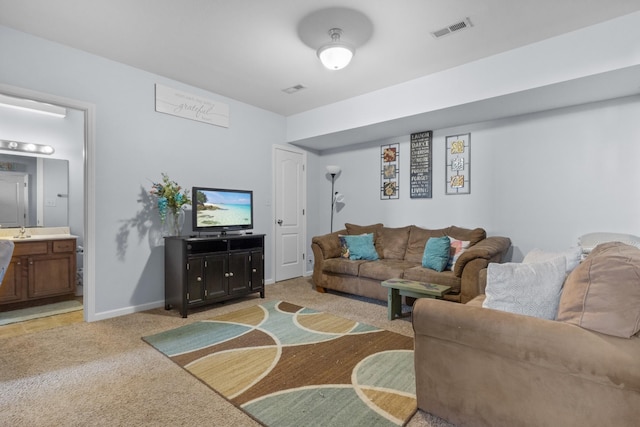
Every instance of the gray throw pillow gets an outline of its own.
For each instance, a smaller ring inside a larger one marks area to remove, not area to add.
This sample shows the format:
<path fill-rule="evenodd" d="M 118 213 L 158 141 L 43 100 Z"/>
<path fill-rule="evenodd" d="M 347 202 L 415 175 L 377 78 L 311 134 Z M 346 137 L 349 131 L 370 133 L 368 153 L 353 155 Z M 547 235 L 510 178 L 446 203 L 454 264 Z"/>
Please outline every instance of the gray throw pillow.
<path fill-rule="evenodd" d="M 558 309 L 562 286 L 565 279 L 566 258 L 562 256 L 550 260 L 537 263 L 526 264 L 522 263 L 490 263 L 487 269 L 487 285 L 485 291 L 486 297 L 483 303 L 483 307 L 551 320 L 555 319 Z"/>

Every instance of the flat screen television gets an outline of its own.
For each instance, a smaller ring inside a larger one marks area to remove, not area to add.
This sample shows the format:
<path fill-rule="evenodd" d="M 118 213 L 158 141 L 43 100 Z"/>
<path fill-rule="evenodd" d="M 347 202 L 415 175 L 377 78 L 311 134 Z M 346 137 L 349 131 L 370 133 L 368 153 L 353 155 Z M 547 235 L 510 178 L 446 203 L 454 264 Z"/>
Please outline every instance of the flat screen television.
<path fill-rule="evenodd" d="M 239 190 L 203 187 L 192 187 L 192 222 L 194 232 L 215 232 L 224 234 L 228 231 L 243 230 L 249 230 L 253 229 L 253 192 L 249 190 Z"/>

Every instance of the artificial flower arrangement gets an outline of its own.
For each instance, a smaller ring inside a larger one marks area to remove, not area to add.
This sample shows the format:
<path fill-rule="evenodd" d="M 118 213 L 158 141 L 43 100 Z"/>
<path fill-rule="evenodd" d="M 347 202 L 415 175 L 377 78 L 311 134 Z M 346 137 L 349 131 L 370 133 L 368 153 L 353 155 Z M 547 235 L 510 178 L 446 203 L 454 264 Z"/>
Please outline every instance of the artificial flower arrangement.
<path fill-rule="evenodd" d="M 157 197 L 157 204 L 162 224 L 165 222 L 168 212 L 171 212 L 175 220 L 173 224 L 177 227 L 177 217 L 183 205 L 191 205 L 191 200 L 187 190 L 182 191 L 182 187 L 168 177 L 167 173 L 162 173 L 162 183 L 157 183 L 153 182 L 149 193 Z"/>

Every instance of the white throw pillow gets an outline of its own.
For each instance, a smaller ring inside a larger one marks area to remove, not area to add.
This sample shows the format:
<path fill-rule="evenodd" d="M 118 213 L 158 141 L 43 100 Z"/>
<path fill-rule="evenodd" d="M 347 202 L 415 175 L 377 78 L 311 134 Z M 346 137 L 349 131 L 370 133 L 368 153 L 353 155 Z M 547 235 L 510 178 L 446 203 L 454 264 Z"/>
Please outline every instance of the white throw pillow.
<path fill-rule="evenodd" d="M 581 262 L 582 250 L 580 247 L 573 247 L 561 252 L 548 252 L 537 248 L 532 250 L 524 257 L 523 262 L 528 264 L 546 261 L 559 257 L 565 257 L 566 261 L 566 273 L 567 275 Z"/>
<path fill-rule="evenodd" d="M 551 260 L 535 263 L 506 263 L 502 264 L 496 263 L 490 263 L 487 269 L 487 285 L 485 291 L 486 297 L 483 303 L 483 307 L 551 320 L 555 319 L 558 309 L 562 286 L 566 276 L 566 262 L 565 257 L 557 257 Z"/>

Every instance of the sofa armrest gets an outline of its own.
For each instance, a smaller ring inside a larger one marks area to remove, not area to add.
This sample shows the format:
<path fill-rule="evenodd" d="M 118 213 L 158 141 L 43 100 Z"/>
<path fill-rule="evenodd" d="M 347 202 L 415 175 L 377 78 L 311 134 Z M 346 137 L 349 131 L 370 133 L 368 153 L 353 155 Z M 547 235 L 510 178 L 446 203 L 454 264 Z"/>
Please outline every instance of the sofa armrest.
<path fill-rule="evenodd" d="M 475 259 L 479 258 L 487 260 L 489 262 L 501 262 L 504 256 L 512 243 L 508 237 L 493 236 L 485 239 L 472 246 L 460 255 L 454 266 L 454 274 L 458 277 L 462 277 L 463 271 L 467 263 Z"/>
<path fill-rule="evenodd" d="M 314 245 L 317 245 L 318 253 L 314 250 L 315 259 L 320 258 L 322 260 L 340 257 L 341 253 L 339 235 L 347 234 L 345 230 L 341 230 L 332 233 L 313 237 L 312 240 L 312 250 Z M 319 257 L 318 254 L 322 255 Z"/>
<path fill-rule="evenodd" d="M 487 267 L 490 262 L 501 262 L 509 248 L 511 243 L 510 239 L 505 237 L 493 236 L 485 239 L 468 249 L 460 255 L 454 266 L 454 275 L 461 278 L 459 303 L 460 301 L 463 305 L 478 295 L 484 293 L 484 289 L 486 285 L 486 279 L 481 283 L 480 272 Z"/>
<path fill-rule="evenodd" d="M 324 261 L 328 259 L 340 257 L 341 253 L 339 235 L 347 234 L 346 230 L 344 229 L 329 234 L 313 237 L 311 247 L 313 254 L 313 258 L 314 262 L 312 279 L 318 291 L 322 291 L 322 273 L 324 266 Z"/>
<path fill-rule="evenodd" d="M 459 352 L 469 348 L 490 356 L 485 360 L 478 360 L 477 370 L 487 369 L 483 364 L 490 360 L 497 364 L 509 362 L 526 363 L 560 373 L 578 376 L 603 385 L 640 392 L 640 365 L 637 361 L 640 356 L 640 338 L 636 335 L 629 339 L 615 337 L 587 330 L 568 323 L 543 319 L 479 307 L 460 304 L 451 304 L 441 300 L 423 298 L 417 300 L 413 308 L 412 321 L 416 341 L 415 354 L 416 360 L 422 360 L 431 350 L 424 340 L 435 340 L 447 342 L 449 346 L 459 346 Z"/>

